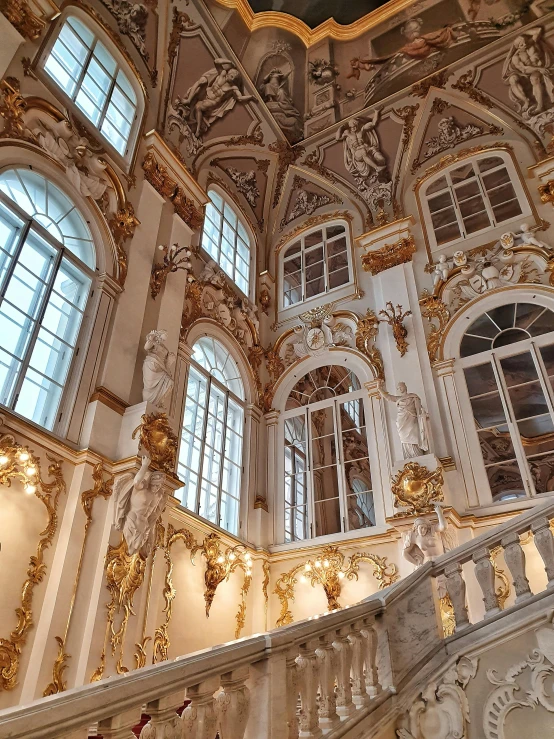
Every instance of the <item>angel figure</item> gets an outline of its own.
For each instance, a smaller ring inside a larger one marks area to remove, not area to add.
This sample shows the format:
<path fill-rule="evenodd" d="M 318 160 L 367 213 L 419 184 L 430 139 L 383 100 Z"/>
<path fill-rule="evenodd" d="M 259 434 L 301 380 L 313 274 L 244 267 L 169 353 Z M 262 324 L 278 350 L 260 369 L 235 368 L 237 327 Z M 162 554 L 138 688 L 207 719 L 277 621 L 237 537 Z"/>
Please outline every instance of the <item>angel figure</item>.
<path fill-rule="evenodd" d="M 376 130 L 376 126 L 379 118 L 380 110 L 376 109 L 371 120 L 362 125 L 362 121 L 357 118 L 351 119 L 347 125 L 340 125 L 335 138 L 344 142 L 344 161 L 346 169 L 350 172 L 357 181 L 363 182 L 369 179 L 375 179 L 377 175 L 386 170 L 387 164 L 384 156 L 381 151 L 379 139 Z"/>
<path fill-rule="evenodd" d="M 167 334 L 165 330 L 153 330 L 147 335 L 144 348 L 146 353 L 143 365 L 143 401 L 149 401 L 160 409 L 164 409 L 174 384 L 173 375 L 173 370 L 175 359 L 175 354 L 168 351 L 165 345 Z"/>
<path fill-rule="evenodd" d="M 196 124 L 195 135 L 197 139 L 210 128 L 216 120 L 223 117 L 232 110 L 237 102 L 243 103 L 254 100 L 254 96 L 242 93 L 242 77 L 234 62 L 226 59 L 218 58 L 214 61 L 214 68 L 202 75 L 197 82 L 192 85 L 183 99 L 177 97 L 174 107 L 180 116 L 189 122 Z"/>
<path fill-rule="evenodd" d="M 405 559 L 417 567 L 441 555 L 450 548 L 444 537 L 447 526 L 440 503 L 435 503 L 434 508 L 438 518 L 438 524 L 422 517 L 415 518 L 412 529 L 405 535 L 402 554 Z"/>
<path fill-rule="evenodd" d="M 435 289 L 440 282 L 446 282 L 448 278 L 451 268 L 446 255 L 442 254 L 439 257 L 439 261 L 434 265 L 433 272 L 433 285 Z"/>
<path fill-rule="evenodd" d="M 523 245 L 533 245 L 538 247 L 543 248 L 549 249 L 549 247 L 543 242 L 536 238 L 534 234 L 530 225 L 526 223 L 520 224 L 520 232 L 514 235 L 521 239 Z"/>
<path fill-rule="evenodd" d="M 148 556 L 154 543 L 156 526 L 156 522 L 165 507 L 166 497 L 163 487 L 164 473 L 157 471 L 150 471 L 149 466 L 151 461 L 148 456 L 142 456 L 141 468 L 134 476 L 131 472 L 125 473 L 116 479 L 114 485 L 114 525 L 117 530 L 122 531 L 127 547 L 128 554 L 132 556 L 139 552 L 144 557 Z"/>

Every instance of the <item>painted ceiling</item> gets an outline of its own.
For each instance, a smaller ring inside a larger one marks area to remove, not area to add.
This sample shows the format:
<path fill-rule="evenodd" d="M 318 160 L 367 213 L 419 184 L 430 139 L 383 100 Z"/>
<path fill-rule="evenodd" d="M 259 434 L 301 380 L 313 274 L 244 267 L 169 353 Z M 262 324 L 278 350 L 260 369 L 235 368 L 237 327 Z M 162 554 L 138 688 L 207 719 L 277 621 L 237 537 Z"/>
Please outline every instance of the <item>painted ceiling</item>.
<path fill-rule="evenodd" d="M 387 4 L 378 0 L 249 0 L 249 5 L 255 13 L 267 11 L 277 11 L 289 14 L 301 20 L 312 29 L 330 19 L 334 20 L 341 25 L 349 25 L 360 19 L 371 12 Z"/>

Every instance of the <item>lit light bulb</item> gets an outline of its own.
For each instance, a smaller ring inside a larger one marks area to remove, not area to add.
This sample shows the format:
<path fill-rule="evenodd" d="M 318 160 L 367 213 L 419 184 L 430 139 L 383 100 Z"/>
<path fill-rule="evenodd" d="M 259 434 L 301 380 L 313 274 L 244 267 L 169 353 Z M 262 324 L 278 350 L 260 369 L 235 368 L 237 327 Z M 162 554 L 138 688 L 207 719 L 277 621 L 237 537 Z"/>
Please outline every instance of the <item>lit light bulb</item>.
<path fill-rule="evenodd" d="M 236 555 L 233 553 L 232 552 L 229 556 L 229 558 L 232 562 L 233 561 L 236 559 Z"/>
<path fill-rule="evenodd" d="M 321 566 L 322 566 L 320 561 L 318 560 L 316 560 L 315 564 L 316 568 L 321 568 Z"/>
<path fill-rule="evenodd" d="M 339 570 L 338 577 L 341 579 L 343 579 L 345 576 L 344 572 L 340 571 Z"/>
<path fill-rule="evenodd" d="M 0 466 L 4 466 L 9 462 L 9 458 L 7 456 L 3 455 L 1 456 L 0 457 Z"/>
<path fill-rule="evenodd" d="M 328 568 L 329 566 L 329 562 L 328 560 L 324 560 L 323 564 L 325 568 Z"/>
<path fill-rule="evenodd" d="M 245 556 L 245 558 L 247 562 L 251 561 L 251 557 L 250 553 L 247 552 Z"/>
<path fill-rule="evenodd" d="M 250 569 L 247 569 L 246 572 L 246 576 L 249 577 L 251 576 L 252 572 Z"/>
<path fill-rule="evenodd" d="M 33 485 L 29 483 L 24 486 L 25 493 L 31 494 L 35 493 L 36 489 L 37 488 Z"/>
<path fill-rule="evenodd" d="M 20 462 L 25 462 L 29 460 L 29 454 L 26 452 L 21 452 L 18 457 Z"/>
<path fill-rule="evenodd" d="M 312 568 L 310 563 L 306 563 L 305 566 L 305 571 L 311 571 Z"/>
<path fill-rule="evenodd" d="M 303 583 L 307 582 L 306 581 L 306 577 L 303 575 L 300 576 L 300 581 Z"/>
<path fill-rule="evenodd" d="M 223 556 L 219 556 L 217 559 L 217 562 L 221 564 L 224 562 L 224 558 Z"/>
<path fill-rule="evenodd" d="M 31 466 L 27 468 L 26 472 L 28 476 L 32 476 L 31 477 L 36 475 L 36 468 L 32 466 Z"/>

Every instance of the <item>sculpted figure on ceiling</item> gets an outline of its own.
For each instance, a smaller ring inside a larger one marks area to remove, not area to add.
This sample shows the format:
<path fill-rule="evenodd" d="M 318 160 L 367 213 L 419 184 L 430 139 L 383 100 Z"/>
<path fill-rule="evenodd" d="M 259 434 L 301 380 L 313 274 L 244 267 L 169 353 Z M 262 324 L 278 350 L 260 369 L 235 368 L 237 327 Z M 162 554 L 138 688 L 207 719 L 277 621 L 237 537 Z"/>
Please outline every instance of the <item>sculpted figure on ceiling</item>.
<path fill-rule="evenodd" d="M 289 79 L 292 69 L 285 73 L 279 68 L 274 68 L 264 77 L 259 89 L 264 101 L 278 124 L 292 142 L 298 141 L 302 136 L 301 114 L 295 106 L 291 97 L 289 87 Z"/>
<path fill-rule="evenodd" d="M 364 124 L 359 118 L 353 118 L 345 125 L 340 126 L 336 134 L 337 140 L 342 140 L 344 144 L 344 160 L 346 169 L 351 173 L 356 180 L 366 181 L 376 179 L 378 175 L 386 169 L 386 161 L 380 149 L 380 144 L 376 129 L 380 111 L 376 109 L 371 119 Z"/>
<path fill-rule="evenodd" d="M 514 41 L 503 68 L 503 79 L 509 86 L 510 98 L 518 107 L 522 115 L 527 118 L 540 114 L 551 108 L 554 101 L 554 57 L 552 51 L 542 36 L 544 31 L 540 26 L 520 35 Z"/>

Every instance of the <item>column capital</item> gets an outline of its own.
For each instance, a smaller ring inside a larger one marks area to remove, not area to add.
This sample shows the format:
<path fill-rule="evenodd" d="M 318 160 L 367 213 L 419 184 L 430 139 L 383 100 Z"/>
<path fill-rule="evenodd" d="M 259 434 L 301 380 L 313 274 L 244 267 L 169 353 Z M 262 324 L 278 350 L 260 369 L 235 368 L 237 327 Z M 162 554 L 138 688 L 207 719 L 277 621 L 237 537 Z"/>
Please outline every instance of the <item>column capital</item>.
<path fill-rule="evenodd" d="M 280 411 L 272 409 L 268 413 L 264 414 L 264 417 L 268 426 L 275 425 L 277 424 L 279 419 Z"/>
<path fill-rule="evenodd" d="M 454 372 L 454 365 L 456 360 L 453 358 L 443 360 L 439 361 L 433 364 L 433 368 L 436 372 L 438 376 L 443 376 L 455 373 Z"/>

